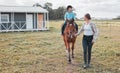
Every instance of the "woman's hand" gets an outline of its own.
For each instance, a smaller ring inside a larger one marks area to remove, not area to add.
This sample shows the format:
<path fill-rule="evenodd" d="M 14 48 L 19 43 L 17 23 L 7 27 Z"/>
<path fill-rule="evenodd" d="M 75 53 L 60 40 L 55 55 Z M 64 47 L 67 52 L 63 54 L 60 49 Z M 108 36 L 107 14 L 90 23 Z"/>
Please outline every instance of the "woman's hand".
<path fill-rule="evenodd" d="M 75 37 L 79 35 L 78 34 L 74 34 Z"/>
<path fill-rule="evenodd" d="M 94 44 L 94 40 L 92 40 L 92 46 Z"/>

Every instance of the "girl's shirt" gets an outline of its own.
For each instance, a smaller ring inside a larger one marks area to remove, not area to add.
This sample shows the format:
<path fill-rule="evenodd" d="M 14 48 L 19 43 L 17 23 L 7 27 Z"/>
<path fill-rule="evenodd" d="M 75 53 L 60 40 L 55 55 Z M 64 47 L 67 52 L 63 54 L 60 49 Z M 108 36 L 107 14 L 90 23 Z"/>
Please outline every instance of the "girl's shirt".
<path fill-rule="evenodd" d="M 72 12 L 66 12 L 64 16 L 64 20 L 69 19 L 67 20 L 76 19 L 76 17 L 74 13 Z"/>

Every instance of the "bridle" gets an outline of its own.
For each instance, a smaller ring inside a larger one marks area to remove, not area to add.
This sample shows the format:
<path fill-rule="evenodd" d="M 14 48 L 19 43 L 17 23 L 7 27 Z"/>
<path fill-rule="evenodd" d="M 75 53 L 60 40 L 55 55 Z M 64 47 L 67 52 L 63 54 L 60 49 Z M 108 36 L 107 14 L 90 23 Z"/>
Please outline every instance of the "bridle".
<path fill-rule="evenodd" d="M 75 31 L 74 33 L 75 30 L 74 29 L 70 29 L 68 32 L 68 33 L 67 37 L 71 39 L 74 37 Z M 71 26 L 75 27 L 74 24 L 74 22 L 70 22 L 66 24 L 68 25 L 66 26 L 70 26 L 73 27 Z"/>

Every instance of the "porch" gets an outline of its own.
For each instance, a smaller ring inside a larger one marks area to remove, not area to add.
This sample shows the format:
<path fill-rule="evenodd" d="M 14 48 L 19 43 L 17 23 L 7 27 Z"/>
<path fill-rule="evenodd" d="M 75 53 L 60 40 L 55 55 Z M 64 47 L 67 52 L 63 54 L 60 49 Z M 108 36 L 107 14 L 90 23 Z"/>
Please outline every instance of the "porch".
<path fill-rule="evenodd" d="M 40 13 L 26 12 L 25 13 L 23 12 L 0 12 L 0 32 L 8 32 L 13 31 L 11 32 L 18 31 L 35 31 L 44 30 L 42 31 L 47 30 L 49 30 L 49 17 L 48 19 L 49 15 L 48 17 L 48 12 L 44 13 Z M 22 14 L 18 16 L 19 13 Z"/>

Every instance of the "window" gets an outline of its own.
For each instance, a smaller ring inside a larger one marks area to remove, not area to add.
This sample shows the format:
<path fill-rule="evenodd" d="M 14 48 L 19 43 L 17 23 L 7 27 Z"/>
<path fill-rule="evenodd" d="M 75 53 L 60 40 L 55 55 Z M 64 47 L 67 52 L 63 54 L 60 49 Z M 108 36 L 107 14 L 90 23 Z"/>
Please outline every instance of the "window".
<path fill-rule="evenodd" d="M 4 23 L 8 23 L 9 21 L 9 14 L 1 14 L 1 22 Z"/>

